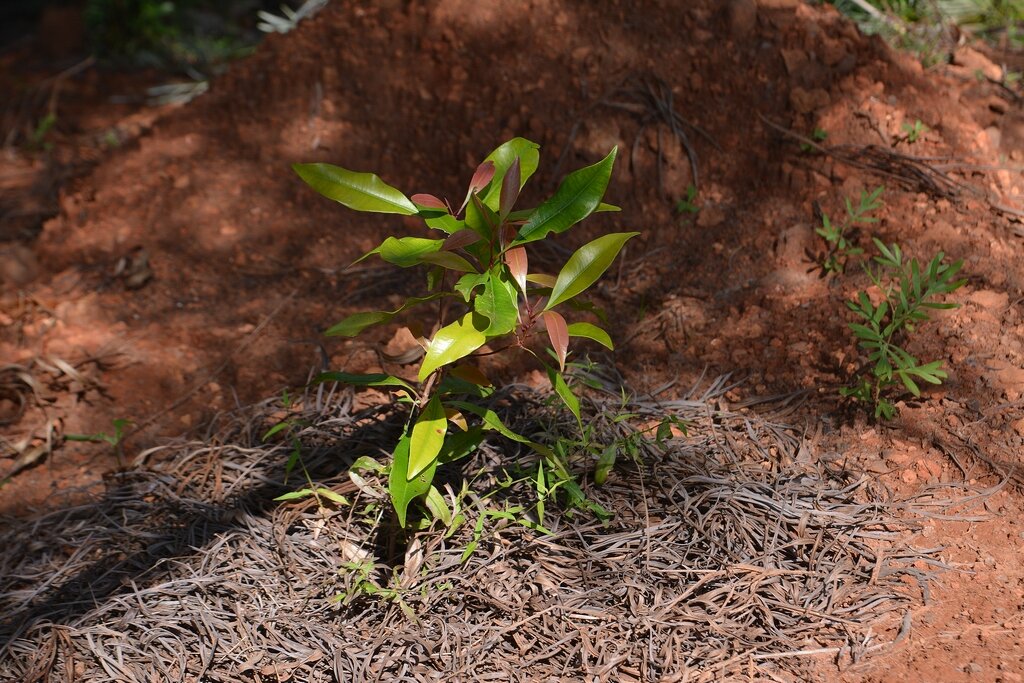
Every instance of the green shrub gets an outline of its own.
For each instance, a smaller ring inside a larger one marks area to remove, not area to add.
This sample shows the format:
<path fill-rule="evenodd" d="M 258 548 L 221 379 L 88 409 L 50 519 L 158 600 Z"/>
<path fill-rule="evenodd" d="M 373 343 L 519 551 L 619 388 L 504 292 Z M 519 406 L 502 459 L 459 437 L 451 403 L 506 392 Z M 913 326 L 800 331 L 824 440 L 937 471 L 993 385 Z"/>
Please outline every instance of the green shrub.
<path fill-rule="evenodd" d="M 593 322 L 568 322 L 560 312 L 597 281 L 636 232 L 603 234 L 576 250 L 556 275 L 530 272 L 528 254 L 533 244 L 564 232 L 595 212 L 619 210 L 601 202 L 611 176 L 617 149 L 595 164 L 575 171 L 564 178 L 552 197 L 535 208 L 515 210 L 521 189 L 539 165 L 539 145 L 517 137 L 496 148 L 476 170 L 460 207 L 429 194 L 405 195 L 376 176 L 322 163 L 294 165 L 297 174 L 318 192 L 353 210 L 420 217 L 435 237 L 391 236 L 358 260 L 374 257 L 401 268 L 426 267 L 427 290 L 393 310 L 355 313 L 328 329 L 326 335 L 353 337 L 373 326 L 389 323 L 402 313 L 415 310 L 431 320 L 430 331 L 417 336 L 423 348 L 416 383 L 386 374 L 357 375 L 344 372 L 326 372 L 319 380 L 383 388 L 410 407 L 409 418 L 395 446 L 388 470 L 389 494 L 400 525 L 407 526 L 409 504 L 419 499 L 434 518 L 445 519 L 444 499 L 432 482 L 438 467 L 471 454 L 491 431 L 532 448 L 542 459 L 537 477 L 538 491 L 548 495 L 553 484 L 545 472 L 555 475 L 554 484 L 582 496 L 569 470 L 563 442 L 542 445 L 507 428 L 486 400 L 496 390 L 473 362 L 474 356 L 521 351 L 532 355 L 547 371 L 555 392 L 584 433 L 579 401 L 564 376 L 571 337 L 583 337 L 612 349 L 611 338 Z M 538 336 L 550 345 L 551 362 L 547 362 L 530 347 Z"/>
<path fill-rule="evenodd" d="M 841 394 L 873 406 L 875 418 L 891 419 L 896 413 L 896 408 L 887 396 L 893 388 L 901 385 L 914 396 L 920 396 L 919 381 L 939 385 L 947 376 L 941 361 L 921 362 L 903 347 L 918 324 L 929 320 L 928 310 L 956 308 L 958 304 L 938 302 L 940 297 L 961 287 L 966 280 L 952 280 L 962 267 L 962 260 L 949 265 L 943 262 L 944 254 L 940 251 L 923 269 L 916 259 L 906 260 L 898 244 L 886 245 L 876 237 L 873 242 L 880 254 L 873 259 L 876 265 L 865 264 L 865 270 L 882 297 L 876 306 L 866 291 L 860 291 L 855 299 L 846 303 L 861 321 L 848 324 L 862 349 L 868 353 L 868 366 L 850 387 L 841 388 Z"/>

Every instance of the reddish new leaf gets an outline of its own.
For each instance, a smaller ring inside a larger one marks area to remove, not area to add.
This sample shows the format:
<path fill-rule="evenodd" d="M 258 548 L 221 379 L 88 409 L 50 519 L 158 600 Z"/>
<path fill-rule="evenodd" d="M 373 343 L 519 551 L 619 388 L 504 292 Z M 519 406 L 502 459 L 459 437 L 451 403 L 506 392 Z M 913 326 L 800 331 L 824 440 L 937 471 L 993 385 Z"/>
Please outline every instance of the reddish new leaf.
<path fill-rule="evenodd" d="M 469 229 L 462 229 L 452 234 L 446 239 L 442 245 L 441 250 L 446 251 L 451 251 L 468 246 L 480 240 L 480 236 L 476 231 Z"/>
<path fill-rule="evenodd" d="M 471 180 L 469 188 L 470 193 L 478 192 L 488 185 L 495 173 L 495 164 L 491 161 L 486 161 L 478 166 Z"/>
<path fill-rule="evenodd" d="M 521 169 L 520 158 L 517 156 L 509 167 L 502 181 L 499 205 L 499 215 L 503 221 L 509 215 L 519 195 L 521 186 Z"/>
<path fill-rule="evenodd" d="M 501 248 L 503 249 L 514 241 L 518 235 L 518 231 L 517 227 L 506 222 L 501 227 L 500 238 Z"/>
<path fill-rule="evenodd" d="M 478 192 L 486 187 L 495 175 L 495 164 L 491 161 L 486 161 L 478 166 L 472 178 L 465 198 L 456 215 L 461 214 L 468 204 L 471 198 Z"/>
<path fill-rule="evenodd" d="M 447 210 L 446 204 L 440 199 L 433 195 L 423 193 L 425 194 L 415 194 L 410 197 L 411 201 L 420 206 L 433 209 Z"/>
<path fill-rule="evenodd" d="M 525 247 L 515 247 L 506 251 L 503 256 L 506 264 L 512 277 L 517 284 L 521 292 L 525 295 L 528 269 L 528 260 Z"/>
<path fill-rule="evenodd" d="M 543 312 L 542 317 L 552 346 L 560 365 L 560 370 L 564 370 L 565 362 L 567 356 L 569 335 L 566 321 L 558 312 L 549 310 Z"/>

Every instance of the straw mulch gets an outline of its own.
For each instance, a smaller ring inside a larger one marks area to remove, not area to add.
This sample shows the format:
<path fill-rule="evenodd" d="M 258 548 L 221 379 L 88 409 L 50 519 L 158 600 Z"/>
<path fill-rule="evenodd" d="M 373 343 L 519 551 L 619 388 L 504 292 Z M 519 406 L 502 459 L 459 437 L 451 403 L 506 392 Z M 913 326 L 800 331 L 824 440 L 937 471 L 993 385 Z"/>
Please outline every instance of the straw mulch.
<path fill-rule="evenodd" d="M 144 454 L 136 468 L 110 478 L 104 495 L 79 505 L 0 522 L 0 681 L 44 681 L 705 681 L 740 676 L 745 680 L 825 680 L 905 634 L 940 565 L 936 550 L 910 546 L 915 517 L 947 507 L 938 492 L 910 501 L 895 501 L 870 478 L 837 466 L 841 459 L 820 456 L 778 416 L 786 401 L 739 409 L 718 402 L 727 387 L 721 381 L 683 401 L 631 400 L 629 423 L 611 419 L 623 410 L 616 399 L 589 399 L 590 423 L 607 440 L 670 413 L 689 422 L 688 435 L 646 446 L 642 467 L 624 458 L 603 488 L 588 488 L 589 497 L 615 514 L 606 525 L 589 514 L 564 514 L 548 501 L 544 536 L 516 521 L 539 521 L 534 509 L 506 516 L 502 511 L 536 502 L 526 480 L 487 496 L 507 466 L 530 459 L 499 437 L 441 478 L 454 493 L 468 480 L 471 493 L 460 497 L 466 522 L 449 536 L 438 526 L 405 539 L 391 527 L 379 480 L 369 471 L 356 483 L 346 469 L 357 456 L 380 456 L 404 418 L 393 405 L 354 411 L 351 390 L 319 391 L 291 410 L 303 462 L 313 480 L 352 500 L 350 505 L 273 502 L 273 497 L 303 485 L 295 471 L 285 487 L 282 472 L 294 443 L 263 444 L 259 437 L 283 412 L 271 402 L 225 420 L 211 437 Z M 557 427 L 554 410 L 543 398 L 520 387 L 494 403 L 509 424 L 531 433 Z M 480 543 L 466 560 L 462 556 L 476 533 Z"/>

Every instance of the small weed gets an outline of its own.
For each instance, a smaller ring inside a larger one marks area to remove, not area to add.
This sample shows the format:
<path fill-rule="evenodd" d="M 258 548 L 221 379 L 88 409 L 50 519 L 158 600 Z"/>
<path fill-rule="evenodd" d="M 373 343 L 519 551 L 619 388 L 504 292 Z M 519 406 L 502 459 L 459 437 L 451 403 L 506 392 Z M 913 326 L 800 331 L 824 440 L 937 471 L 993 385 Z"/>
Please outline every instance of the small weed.
<path fill-rule="evenodd" d="M 102 135 L 100 139 L 101 144 L 108 149 L 112 149 L 120 147 L 121 143 L 121 139 L 116 129 L 112 128 L 105 131 Z"/>
<path fill-rule="evenodd" d="M 910 144 L 916 143 L 929 129 L 917 118 L 912 125 L 906 122 L 902 123 L 902 129 L 904 132 L 903 140 Z"/>
<path fill-rule="evenodd" d="M 828 137 L 828 132 L 820 128 L 816 127 L 811 134 L 811 139 L 817 143 L 821 143 L 826 141 Z M 808 154 L 817 153 L 815 147 L 807 143 L 801 143 L 800 148 L 801 152 Z"/>
<path fill-rule="evenodd" d="M 56 116 L 51 112 L 42 117 L 36 126 L 31 135 L 29 142 L 31 147 L 35 149 L 50 150 L 53 146 L 52 142 L 46 140 L 47 134 L 53 129 L 57 122 Z"/>
<path fill-rule="evenodd" d="M 82 434 L 72 433 L 64 435 L 65 441 L 80 442 L 103 443 L 108 444 L 116 457 L 119 464 L 123 464 L 123 440 L 126 430 L 134 424 L 131 420 L 122 418 L 113 419 L 113 433 L 99 432 L 91 434 Z"/>
<path fill-rule="evenodd" d="M 697 188 L 693 185 L 688 185 L 685 197 L 678 200 L 675 207 L 676 212 L 680 214 L 695 214 L 700 211 L 700 207 L 696 203 L 698 192 Z"/>
<path fill-rule="evenodd" d="M 63 438 L 67 441 L 84 442 L 105 443 L 109 444 L 112 448 L 117 448 L 120 444 L 124 435 L 125 430 L 133 424 L 131 420 L 120 418 L 113 420 L 114 433 L 110 434 L 104 432 L 100 432 L 92 434 L 65 434 Z"/>
<path fill-rule="evenodd" d="M 900 384 L 915 397 L 921 394 L 917 381 L 938 385 L 947 377 L 941 361 L 921 362 L 904 348 L 907 338 L 914 333 L 918 324 L 929 320 L 928 310 L 956 308 L 957 304 L 939 302 L 939 297 L 957 290 L 966 280 L 952 280 L 962 267 L 962 260 L 949 265 L 943 262 L 944 255 L 941 251 L 923 268 L 915 258 L 907 262 L 898 244 L 886 245 L 876 237 L 872 242 L 881 254 L 874 257 L 875 267 L 868 263 L 863 267 L 882 298 L 876 306 L 866 291 L 859 292 L 856 299 L 846 302 L 848 306 L 861 320 L 849 325 L 861 348 L 868 353 L 868 366 L 851 386 L 840 389 L 842 395 L 873 406 L 875 418 L 890 419 L 896 415 L 896 408 L 888 396 L 890 389 Z"/>
<path fill-rule="evenodd" d="M 846 218 L 841 223 L 834 223 L 826 213 L 820 212 L 821 226 L 815 229 L 816 233 L 826 241 L 827 251 L 815 254 L 809 250 L 805 253 L 815 264 L 808 272 L 820 270 L 821 277 L 831 274 L 842 273 L 851 258 L 862 254 L 864 250 L 856 245 L 860 230 L 855 226 L 875 223 L 878 219 L 869 214 L 883 206 L 880 197 L 885 187 L 880 186 L 870 192 L 862 191 L 858 205 L 854 206 L 848 197 L 845 201 Z"/>

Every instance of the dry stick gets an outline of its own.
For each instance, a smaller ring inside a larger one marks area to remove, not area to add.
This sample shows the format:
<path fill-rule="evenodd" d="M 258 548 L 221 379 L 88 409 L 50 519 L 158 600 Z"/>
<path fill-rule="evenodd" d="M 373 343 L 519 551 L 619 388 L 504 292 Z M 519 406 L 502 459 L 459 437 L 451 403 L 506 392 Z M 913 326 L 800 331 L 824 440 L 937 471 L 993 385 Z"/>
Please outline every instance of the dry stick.
<path fill-rule="evenodd" d="M 297 294 L 299 289 L 295 289 L 286 297 L 250 332 L 246 335 L 215 369 L 209 372 L 202 378 L 189 390 L 167 407 L 146 419 L 138 425 L 122 439 L 122 444 L 132 438 L 167 414 L 175 410 L 186 402 L 204 386 L 218 375 L 231 363 L 233 358 L 251 344 L 266 328 L 271 322 Z"/>
<path fill-rule="evenodd" d="M 993 197 L 992 193 L 967 182 L 957 180 L 944 173 L 942 169 L 995 170 L 1001 167 L 972 164 L 949 163 L 943 164 L 929 163 L 947 159 L 942 157 L 919 157 L 872 145 L 864 147 L 842 146 L 825 147 L 812 139 L 778 125 L 759 114 L 762 122 L 775 130 L 843 163 L 906 183 L 915 181 L 926 189 L 943 197 L 954 198 L 961 189 L 985 199 L 992 210 L 1020 218 L 1024 217 L 1024 210 L 1010 206 Z M 894 163 L 914 178 L 883 168 L 880 164 L 887 160 Z M 875 164 L 863 162 L 857 158 L 865 155 L 882 156 L 881 160 Z"/>
<path fill-rule="evenodd" d="M 979 195 L 985 194 L 971 185 L 952 179 L 928 163 L 928 159 L 916 157 L 873 145 L 863 147 L 841 146 L 826 147 L 812 139 L 776 124 L 759 114 L 760 120 L 766 125 L 787 137 L 792 138 L 819 152 L 852 166 L 866 170 L 907 183 L 915 180 L 940 196 L 951 197 L 956 195 L 956 188 L 965 189 Z M 890 161 L 904 162 L 907 171 L 915 171 L 913 178 L 882 167 L 878 164 L 867 163 L 859 160 L 866 152 L 884 156 Z"/>

